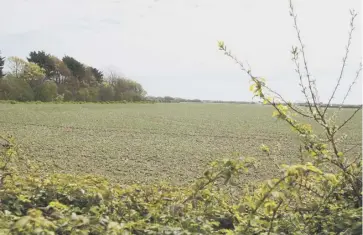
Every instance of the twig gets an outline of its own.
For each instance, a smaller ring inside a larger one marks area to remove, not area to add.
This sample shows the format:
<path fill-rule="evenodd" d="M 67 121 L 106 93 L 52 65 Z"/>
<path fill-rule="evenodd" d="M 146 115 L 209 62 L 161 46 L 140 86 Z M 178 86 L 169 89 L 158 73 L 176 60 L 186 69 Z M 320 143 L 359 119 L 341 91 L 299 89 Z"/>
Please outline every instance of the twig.
<path fill-rule="evenodd" d="M 343 150 L 343 154 L 345 154 L 349 152 L 355 148 L 361 145 L 359 144 L 355 144 L 355 145 L 348 149 L 344 151 Z"/>
<path fill-rule="evenodd" d="M 286 101 L 279 93 L 273 90 L 267 86 L 265 85 L 262 86 L 264 87 L 271 92 L 280 98 L 284 103 L 286 105 L 294 111 L 299 114 L 305 117 L 309 118 L 313 118 L 313 117 L 305 113 L 301 110 L 296 107 L 294 107 L 291 103 Z"/>
<path fill-rule="evenodd" d="M 276 216 L 277 212 L 278 211 L 280 207 L 283 202 L 283 200 L 280 200 L 279 204 L 277 206 L 273 212 L 272 218 L 271 219 L 269 228 L 268 233 L 268 235 L 270 235 L 273 227 L 273 222 Z"/>
<path fill-rule="evenodd" d="M 350 93 L 352 88 L 355 84 L 359 78 L 359 76 L 362 70 L 362 63 L 361 61 L 358 69 L 356 72 L 356 75 L 354 80 L 353 81 L 350 85 L 346 94 L 344 97 L 344 98 L 342 102 L 339 107 L 339 111 L 340 111 L 344 104 L 347 98 Z"/>
<path fill-rule="evenodd" d="M 250 214 L 251 216 L 254 215 L 263 203 L 270 195 L 272 191 L 282 183 L 285 179 L 289 177 L 290 176 L 285 176 L 281 178 L 269 189 L 269 191 L 265 193 L 263 197 L 256 203 L 256 205 L 255 209 L 252 210 Z M 247 232 L 248 229 L 251 225 L 251 219 L 249 219 L 248 222 L 247 226 L 244 231 L 245 232 Z"/>
<path fill-rule="evenodd" d="M 335 133 L 341 129 L 343 127 L 354 117 L 356 113 L 360 111 L 362 108 L 362 106 L 361 106 L 355 110 L 353 114 L 340 125 L 334 132 Z"/>
<path fill-rule="evenodd" d="M 296 68 L 295 70 L 299 76 L 300 83 L 299 84 L 302 88 L 302 92 L 304 95 L 309 109 L 311 114 L 312 113 L 314 115 L 312 108 L 312 106 L 310 102 L 309 98 L 306 92 L 306 88 L 303 83 L 303 76 L 300 69 L 300 65 L 298 59 L 298 53 L 296 48 L 293 48 L 292 55 L 293 53 L 293 60 L 295 64 Z"/>
<path fill-rule="evenodd" d="M 343 62 L 339 77 L 337 81 L 337 83 L 329 100 L 323 112 L 323 114 L 324 116 L 326 112 L 339 86 L 342 79 L 346 64 L 347 59 L 349 54 L 349 50 L 351 43 L 352 39 L 352 35 L 355 28 L 354 25 L 354 21 L 357 15 L 354 10 L 352 10 L 350 11 L 351 15 L 350 28 L 348 36 L 348 42 L 346 48 L 345 54 L 343 58 Z"/>
<path fill-rule="evenodd" d="M 309 90 L 313 101 L 313 105 L 320 117 L 322 115 L 318 107 L 317 99 L 316 96 L 318 95 L 317 92 L 316 88 L 313 88 L 312 86 L 313 82 L 308 68 L 307 61 L 304 48 L 305 48 L 304 43 L 303 45 L 302 39 L 300 34 L 300 30 L 297 23 L 297 16 L 295 13 L 294 8 L 292 2 L 292 0 L 290 0 L 290 16 L 293 18 L 294 22 L 294 27 L 296 31 L 298 40 L 300 44 L 300 51 L 301 51 L 304 64 L 304 66 L 306 73 L 306 78 L 307 76 Z"/>

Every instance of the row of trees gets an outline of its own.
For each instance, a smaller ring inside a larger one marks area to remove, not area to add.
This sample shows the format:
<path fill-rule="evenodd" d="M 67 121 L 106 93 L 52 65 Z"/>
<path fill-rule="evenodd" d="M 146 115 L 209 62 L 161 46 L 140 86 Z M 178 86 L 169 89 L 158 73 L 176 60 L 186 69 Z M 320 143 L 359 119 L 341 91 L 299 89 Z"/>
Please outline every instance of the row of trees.
<path fill-rule="evenodd" d="M 106 101 L 140 101 L 144 99 L 146 93 L 141 84 L 112 72 L 108 76 L 104 76 L 103 72 L 93 67 L 84 64 L 70 56 L 65 56 L 61 59 L 54 56 L 43 51 L 32 51 L 25 60 L 16 56 L 5 58 L 0 56 L 0 100 L 6 100 L 29 101 L 37 100 L 45 102 L 54 101 L 87 101 L 91 102 Z M 5 66 L 9 70 L 5 72 Z"/>

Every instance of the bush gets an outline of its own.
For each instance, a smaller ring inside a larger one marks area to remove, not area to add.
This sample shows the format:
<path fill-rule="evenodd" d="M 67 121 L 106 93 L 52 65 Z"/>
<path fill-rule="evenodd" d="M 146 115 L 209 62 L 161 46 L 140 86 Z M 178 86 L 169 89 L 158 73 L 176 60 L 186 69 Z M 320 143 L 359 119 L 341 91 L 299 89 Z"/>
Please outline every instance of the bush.
<path fill-rule="evenodd" d="M 106 102 L 104 101 L 108 102 L 106 101 L 112 101 L 114 97 L 114 88 L 113 90 L 112 86 L 106 85 L 102 85 L 99 89 L 99 95 L 98 100 L 101 101 Z"/>
<path fill-rule="evenodd" d="M 64 99 L 64 101 L 73 101 L 73 95 L 71 91 L 67 90 L 65 90 L 63 95 Z"/>
<path fill-rule="evenodd" d="M 54 101 L 57 96 L 57 86 L 55 82 L 51 81 L 45 81 L 45 82 L 41 84 L 35 88 L 35 99 L 43 102 L 49 102 Z"/>
<path fill-rule="evenodd" d="M 62 103 L 64 100 L 64 94 L 60 95 L 57 95 L 57 96 L 54 101 L 57 103 Z"/>
<path fill-rule="evenodd" d="M 77 101 L 84 101 L 82 102 L 90 101 L 90 97 L 89 93 L 88 88 L 81 88 L 77 93 Z"/>
<path fill-rule="evenodd" d="M 34 94 L 32 89 L 28 83 L 23 79 L 21 78 L 17 78 L 10 75 L 7 75 L 7 76 L 1 79 L 0 82 L 0 99 L 8 100 L 25 101 L 30 101 L 34 100 Z"/>

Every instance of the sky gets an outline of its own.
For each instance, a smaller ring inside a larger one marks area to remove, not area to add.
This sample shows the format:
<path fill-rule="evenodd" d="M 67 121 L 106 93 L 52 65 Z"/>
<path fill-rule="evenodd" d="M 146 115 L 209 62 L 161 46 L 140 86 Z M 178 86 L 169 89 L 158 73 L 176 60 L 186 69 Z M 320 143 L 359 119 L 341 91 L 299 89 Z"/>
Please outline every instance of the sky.
<path fill-rule="evenodd" d="M 303 101 L 290 52 L 292 47 L 298 43 L 289 12 L 289 0 L 110 0 L 0 0 L 1 11 L 0 18 L 0 48 L 3 56 L 17 56 L 25 58 L 30 51 L 42 50 L 59 57 L 69 55 L 88 65 L 98 68 L 106 72 L 115 71 L 142 84 L 149 95 L 219 100 L 251 101 L 253 94 L 249 91 L 250 79 L 238 67 L 235 63 L 218 50 L 217 41 L 223 40 L 232 53 L 242 61 L 249 64 L 254 75 L 264 77 L 270 86 L 292 101 Z M 321 102 L 326 102 L 333 90 L 339 75 L 347 42 L 351 9 L 361 12 L 361 0 L 293 0 L 295 7 L 311 74 L 316 79 Z M 362 45 L 362 17 L 358 15 L 349 56 L 342 84 L 333 103 L 340 103 L 353 79 L 361 61 Z M 360 77 L 346 103 L 362 103 L 362 81 Z"/>

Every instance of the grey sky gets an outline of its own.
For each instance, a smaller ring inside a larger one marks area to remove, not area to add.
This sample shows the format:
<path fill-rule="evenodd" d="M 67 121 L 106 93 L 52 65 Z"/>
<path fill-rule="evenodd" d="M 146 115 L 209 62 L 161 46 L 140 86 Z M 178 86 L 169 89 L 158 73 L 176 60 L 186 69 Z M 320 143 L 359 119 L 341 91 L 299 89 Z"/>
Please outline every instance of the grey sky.
<path fill-rule="evenodd" d="M 239 70 L 237 66 L 217 49 L 217 40 L 223 40 L 238 58 L 249 63 L 255 75 L 265 77 L 270 85 L 293 101 L 302 100 L 297 83 L 298 79 L 295 73 L 290 53 L 291 47 L 297 43 L 288 7 L 288 0 L 114 0 L 0 0 L 1 12 L 0 49 L 5 56 L 15 55 L 25 58 L 30 51 L 42 50 L 60 57 L 67 54 L 85 63 L 105 70 L 112 68 L 141 83 L 150 95 L 161 96 L 169 95 L 178 97 L 223 100 L 251 100 L 252 95 L 249 91 L 249 79 Z M 317 78 L 321 101 L 325 101 L 331 92 L 338 77 L 347 37 L 351 9 L 361 10 L 360 0 L 294 0 L 312 74 Z M 362 44 L 360 14 L 356 21 L 356 29 L 343 85 L 336 98 L 341 98 L 352 80 L 361 59 Z M 361 103 L 362 82 L 361 78 L 346 103 Z"/>

